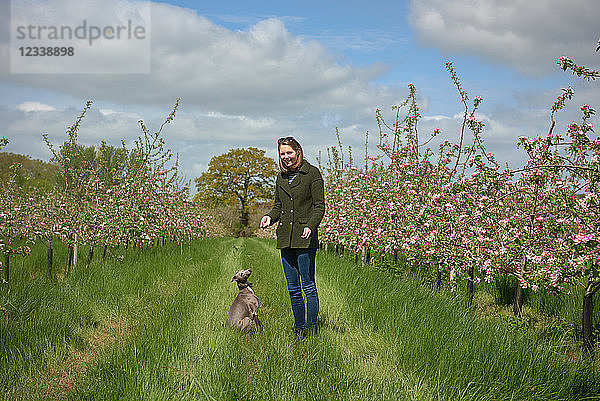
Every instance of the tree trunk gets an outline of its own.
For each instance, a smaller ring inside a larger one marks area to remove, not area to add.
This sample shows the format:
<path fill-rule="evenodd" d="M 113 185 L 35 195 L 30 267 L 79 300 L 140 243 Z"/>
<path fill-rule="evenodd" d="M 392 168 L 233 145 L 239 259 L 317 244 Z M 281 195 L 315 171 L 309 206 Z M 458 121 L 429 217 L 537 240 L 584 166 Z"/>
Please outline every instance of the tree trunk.
<path fill-rule="evenodd" d="M 242 202 L 242 207 L 241 214 L 240 218 L 241 230 L 238 234 L 238 236 L 242 236 L 248 226 L 249 220 L 249 210 L 248 205 L 244 202 Z"/>
<path fill-rule="evenodd" d="M 53 239 L 52 234 L 49 239 L 49 244 L 48 242 L 49 247 L 47 253 L 47 273 L 49 278 L 52 278 L 52 270 L 53 258 L 52 239 Z"/>
<path fill-rule="evenodd" d="M 435 263 L 434 261 L 436 268 L 436 282 L 435 287 L 438 292 L 440 291 L 441 287 L 441 269 L 438 261 L 436 261 Z"/>
<path fill-rule="evenodd" d="M 588 284 L 583 300 L 583 317 L 582 321 L 583 337 L 583 352 L 584 356 L 593 356 L 594 352 L 593 324 L 593 293 L 591 289 L 591 285 Z"/>
<path fill-rule="evenodd" d="M 5 254 L 4 257 L 4 266 L 3 264 L 4 278 L 5 282 L 8 283 L 9 281 L 9 266 L 10 258 L 9 254 Z"/>
<path fill-rule="evenodd" d="M 94 249 L 94 245 L 93 242 L 90 246 L 90 248 L 88 258 L 86 265 L 86 268 L 90 266 L 93 256 Z"/>
<path fill-rule="evenodd" d="M 513 306 L 513 312 L 516 317 L 522 317 L 522 309 L 524 301 L 524 293 L 525 291 L 520 284 L 520 282 L 518 282 L 516 286 L 514 299 Z"/>
<path fill-rule="evenodd" d="M 365 258 L 366 264 L 370 264 L 370 260 L 371 258 L 370 254 L 370 250 L 368 247 L 366 250 L 366 256 Z"/>
<path fill-rule="evenodd" d="M 397 251 L 398 250 L 394 249 L 393 256 L 393 264 L 396 265 L 397 263 Z"/>
<path fill-rule="evenodd" d="M 51 246 L 50 246 L 47 251 L 47 273 L 49 278 L 52 278 L 52 274 L 53 254 L 53 250 Z"/>
<path fill-rule="evenodd" d="M 523 277 L 525 269 L 526 261 L 526 257 L 525 253 L 523 253 L 521 262 L 519 268 L 520 275 L 521 276 L 517 277 L 518 281 L 516 286 L 514 299 L 513 306 L 513 310 L 514 316 L 518 317 L 522 317 L 522 308 L 524 301 L 524 296 L 525 290 L 520 283 L 523 280 L 519 277 Z"/>
<path fill-rule="evenodd" d="M 73 245 L 69 244 L 68 247 L 67 252 L 67 256 L 65 272 L 65 278 L 68 277 L 70 271 L 73 255 Z"/>
<path fill-rule="evenodd" d="M 107 248 L 107 244 L 104 244 L 103 255 L 102 257 L 103 261 L 106 255 Z"/>
<path fill-rule="evenodd" d="M 469 276 L 467 284 L 468 304 L 469 308 L 473 304 L 474 290 L 473 286 L 474 284 L 474 270 L 472 266 L 470 266 L 468 270 L 468 274 Z"/>

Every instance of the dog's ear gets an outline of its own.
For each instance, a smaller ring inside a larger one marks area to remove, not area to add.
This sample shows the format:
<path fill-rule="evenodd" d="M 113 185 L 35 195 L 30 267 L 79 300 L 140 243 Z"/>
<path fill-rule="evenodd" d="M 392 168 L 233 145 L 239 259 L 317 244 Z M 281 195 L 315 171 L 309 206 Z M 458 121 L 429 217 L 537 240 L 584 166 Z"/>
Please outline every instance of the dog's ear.
<path fill-rule="evenodd" d="M 234 275 L 231 281 L 231 282 L 235 281 L 236 276 Z"/>

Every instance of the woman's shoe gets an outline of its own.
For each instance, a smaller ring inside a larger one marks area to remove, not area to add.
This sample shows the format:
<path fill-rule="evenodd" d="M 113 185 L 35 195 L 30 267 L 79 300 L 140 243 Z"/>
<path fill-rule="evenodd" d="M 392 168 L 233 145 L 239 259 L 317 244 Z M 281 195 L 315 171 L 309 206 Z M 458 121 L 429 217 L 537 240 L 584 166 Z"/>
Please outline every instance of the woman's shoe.
<path fill-rule="evenodd" d="M 308 333 L 308 330 L 305 328 L 298 328 L 294 327 L 294 334 L 295 334 L 297 339 L 301 340 L 307 337 Z"/>

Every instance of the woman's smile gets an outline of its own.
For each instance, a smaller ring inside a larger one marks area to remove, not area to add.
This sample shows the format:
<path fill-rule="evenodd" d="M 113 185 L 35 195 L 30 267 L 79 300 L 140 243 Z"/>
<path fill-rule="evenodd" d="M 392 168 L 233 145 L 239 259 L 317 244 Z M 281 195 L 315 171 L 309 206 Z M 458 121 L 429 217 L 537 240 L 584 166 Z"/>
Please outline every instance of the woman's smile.
<path fill-rule="evenodd" d="M 285 166 L 291 166 L 295 163 L 297 158 L 297 154 L 291 146 L 287 145 L 281 145 L 279 150 L 280 154 L 280 157 Z"/>

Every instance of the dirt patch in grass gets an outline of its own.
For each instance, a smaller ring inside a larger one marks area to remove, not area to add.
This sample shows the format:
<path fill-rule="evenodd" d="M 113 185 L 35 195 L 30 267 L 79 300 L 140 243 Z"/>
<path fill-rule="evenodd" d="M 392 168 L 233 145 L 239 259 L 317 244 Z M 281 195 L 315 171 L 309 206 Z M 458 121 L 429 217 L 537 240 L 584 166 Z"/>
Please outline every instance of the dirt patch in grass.
<path fill-rule="evenodd" d="M 91 331 L 87 339 L 87 345 L 84 349 L 73 352 L 66 360 L 51 376 L 44 379 L 41 388 L 42 397 L 48 399 L 61 399 L 65 398 L 67 392 L 74 386 L 77 376 L 83 374 L 93 361 L 98 354 L 119 342 L 122 342 L 131 335 L 132 328 L 129 322 L 123 319 L 113 320 Z"/>

